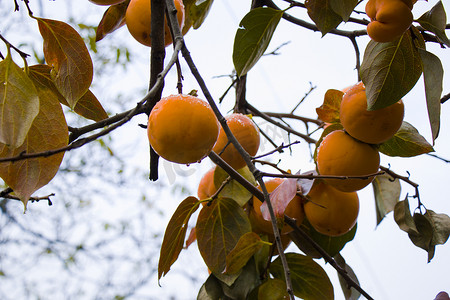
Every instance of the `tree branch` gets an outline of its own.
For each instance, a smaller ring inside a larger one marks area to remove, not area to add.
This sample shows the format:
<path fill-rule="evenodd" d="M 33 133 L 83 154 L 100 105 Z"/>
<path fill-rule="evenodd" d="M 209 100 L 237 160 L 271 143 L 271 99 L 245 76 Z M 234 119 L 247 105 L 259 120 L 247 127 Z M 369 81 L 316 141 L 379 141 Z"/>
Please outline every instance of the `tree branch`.
<path fill-rule="evenodd" d="M 138 102 L 135 108 L 112 117 L 90 125 L 79 131 L 85 133 L 89 132 L 98 128 L 102 128 L 101 124 L 114 124 L 97 133 L 82 139 L 72 141 L 68 146 L 47 151 L 32 153 L 25 153 L 25 152 L 13 157 L 0 158 L 0 162 L 10 162 L 40 157 L 46 157 L 79 148 L 113 131 L 128 122 L 135 116 L 145 112 L 158 100 L 156 96 L 158 89 L 163 83 L 165 77 L 177 60 L 179 51 L 180 51 L 182 44 L 178 43 L 175 47 L 174 52 L 169 62 L 162 72 L 157 77 L 156 83 L 150 91 L 146 94 L 142 100 Z M 75 133 L 79 135 L 80 137 L 80 133 Z"/>
<path fill-rule="evenodd" d="M 295 231 L 295 232 L 299 234 L 318 252 L 319 252 L 326 262 L 330 264 L 345 280 L 349 286 L 354 288 L 358 291 L 368 299 L 373 300 L 373 299 L 366 291 L 362 289 L 360 285 L 353 280 L 347 273 L 344 269 L 342 269 L 330 255 L 323 249 L 306 233 L 299 227 L 297 225 L 295 220 L 285 215 L 284 219 L 287 225 L 291 226 Z"/>
<path fill-rule="evenodd" d="M 159 74 L 164 69 L 165 47 L 165 35 L 164 31 L 165 23 L 165 1 L 151 0 L 151 37 L 152 41 L 151 50 L 151 54 L 149 90 L 155 85 Z M 150 155 L 150 168 L 149 179 L 155 182 L 158 178 L 158 168 L 159 156 L 155 151 L 151 145 L 149 145 Z M 164 84 L 163 82 L 158 88 L 156 92 L 155 99 L 159 101 L 161 97 Z M 149 105 L 148 110 L 145 112 L 148 116 L 155 105 Z"/>

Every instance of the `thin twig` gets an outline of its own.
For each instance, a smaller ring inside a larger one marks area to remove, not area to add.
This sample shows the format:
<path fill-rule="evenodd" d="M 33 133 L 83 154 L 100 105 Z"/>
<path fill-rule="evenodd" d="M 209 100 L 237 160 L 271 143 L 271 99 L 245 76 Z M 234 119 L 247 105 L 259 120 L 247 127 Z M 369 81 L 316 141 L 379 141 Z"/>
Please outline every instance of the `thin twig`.
<path fill-rule="evenodd" d="M 370 174 L 365 175 L 351 176 L 345 176 L 325 175 L 303 174 L 279 174 L 273 173 L 261 172 L 261 176 L 265 177 L 280 178 L 285 178 L 306 179 L 311 179 L 309 180 L 318 179 L 337 179 L 341 180 L 356 179 L 366 180 L 370 178 L 385 174 L 384 170 L 378 172 Z"/>
<path fill-rule="evenodd" d="M 310 123 L 317 124 L 315 125 L 319 126 L 323 125 L 324 122 L 320 120 L 296 115 L 292 113 L 286 113 L 268 112 L 262 112 L 266 115 L 270 117 L 278 118 L 282 119 L 283 118 L 293 119 L 301 121 L 305 123 L 305 124 Z"/>
<path fill-rule="evenodd" d="M 293 145 L 301 143 L 299 141 L 295 141 L 286 145 L 282 144 L 274 149 L 266 153 L 256 156 L 253 157 L 253 159 L 257 159 L 268 156 L 276 152 L 283 152 L 282 150 L 285 148 L 291 147 Z"/>
<path fill-rule="evenodd" d="M 311 94 L 314 89 L 316 89 L 316 86 L 313 86 L 311 82 L 310 83 L 310 87 L 309 91 L 305 93 L 305 94 L 302 98 L 295 106 L 291 111 L 291 114 L 293 114 L 298 107 L 299 107 L 301 103 L 303 103 L 306 98 Z"/>
<path fill-rule="evenodd" d="M 446 102 L 446 101 L 450 99 L 450 93 L 449 93 L 445 95 L 441 98 L 440 103 L 442 104 Z"/>
<path fill-rule="evenodd" d="M 249 103 L 247 101 L 246 105 L 248 109 L 252 112 L 252 114 L 262 118 L 267 121 L 277 126 L 282 129 L 286 130 L 288 132 L 296 135 L 300 137 L 306 141 L 306 142 L 315 144 L 317 141 L 309 136 L 299 132 L 274 120 L 254 107 Z"/>
<path fill-rule="evenodd" d="M 411 185 L 415 190 L 415 195 L 412 197 L 417 199 L 419 208 L 423 205 L 420 199 L 419 188 L 419 184 L 416 183 L 410 180 L 409 176 L 403 176 L 398 174 L 386 167 L 382 166 L 380 166 L 380 169 L 395 179 L 396 178 L 401 180 Z"/>

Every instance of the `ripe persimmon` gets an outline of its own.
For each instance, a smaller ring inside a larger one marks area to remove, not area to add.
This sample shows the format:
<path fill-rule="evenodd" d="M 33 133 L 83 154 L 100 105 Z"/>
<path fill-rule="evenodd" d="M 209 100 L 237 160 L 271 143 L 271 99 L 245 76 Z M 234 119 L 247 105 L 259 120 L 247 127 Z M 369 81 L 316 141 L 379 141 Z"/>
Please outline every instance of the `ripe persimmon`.
<path fill-rule="evenodd" d="M 189 95 L 178 94 L 169 96 L 160 100 L 151 111 L 149 118 L 147 131 L 150 144 L 157 153 L 166 160 L 178 163 L 187 164 L 198 162 L 208 155 L 213 147 L 217 139 L 219 130 L 219 123 L 213 111 L 207 102 L 196 97 Z"/>
<path fill-rule="evenodd" d="M 344 234 L 351 230 L 356 223 L 359 212 L 359 200 L 357 192 L 351 192 L 349 193 L 340 191 L 322 181 L 316 181 L 307 195 L 308 200 L 304 205 L 305 216 L 313 228 L 320 233 L 330 236 L 339 236 Z"/>
<path fill-rule="evenodd" d="M 125 1 L 126 0 L 88 0 L 91 2 L 98 5 L 113 5 L 121 3 Z"/>
<path fill-rule="evenodd" d="M 271 221 L 265 220 L 262 215 L 261 208 L 262 203 L 257 197 L 253 197 L 253 205 L 249 211 L 249 218 L 253 228 L 254 232 L 266 234 L 273 234 L 273 229 Z M 298 226 L 300 226 L 304 218 L 304 214 L 302 200 L 299 196 L 295 196 L 289 203 L 285 211 L 285 215 L 295 219 Z M 264 183 L 269 193 L 273 192 L 285 179 L 279 178 L 274 178 Z M 292 231 L 293 229 L 285 223 L 281 230 L 281 234 L 286 234 Z M 260 186 L 257 188 L 261 190 Z"/>
<path fill-rule="evenodd" d="M 402 99 L 394 104 L 381 109 L 370 111 L 367 110 L 367 99 L 364 85 L 361 81 L 345 93 L 342 99 L 340 109 L 340 121 L 346 132 L 355 138 L 363 142 L 371 144 L 377 144 L 382 143 L 393 137 L 402 125 L 404 114 L 404 105 Z"/>
<path fill-rule="evenodd" d="M 226 117 L 227 124 L 231 131 L 238 141 L 250 156 L 254 156 L 258 151 L 260 143 L 260 136 L 258 128 L 256 126 L 248 116 L 238 113 L 234 113 Z M 214 146 L 213 151 L 220 155 L 229 165 L 235 169 L 239 169 L 245 167 L 246 163 L 232 143 L 228 143 L 228 139 L 222 127 L 221 127 L 217 141 Z"/>
<path fill-rule="evenodd" d="M 214 183 L 214 174 L 216 167 L 213 167 L 204 174 L 200 181 L 198 186 L 197 195 L 199 200 L 204 200 L 210 198 L 217 190 L 217 188 Z"/>
<path fill-rule="evenodd" d="M 411 11 L 412 7 L 412 1 L 392 0 L 369 0 L 366 5 L 365 10 L 371 21 L 367 27 L 367 32 L 371 39 L 377 42 L 390 42 L 401 36 L 410 26 L 413 20 L 413 16 Z"/>
<path fill-rule="evenodd" d="M 379 152 L 371 145 L 359 141 L 350 136 L 343 130 L 335 130 L 324 137 L 317 150 L 317 156 L 316 160 L 318 172 L 321 175 L 344 176 L 363 176 L 372 174 L 377 172 L 379 168 L 380 160 Z M 325 179 L 325 181 L 340 191 L 349 192 L 360 190 L 372 182 L 374 177 L 370 177 L 366 179 L 355 178 L 349 179 Z"/>
<path fill-rule="evenodd" d="M 150 47 L 152 42 L 151 33 L 151 0 L 131 0 L 126 11 L 126 15 L 125 18 L 127 27 L 130 33 L 138 42 L 142 44 Z M 185 16 L 185 12 L 184 5 L 182 0 L 175 0 L 174 3 L 177 10 L 177 17 L 180 28 L 182 28 L 184 23 Z M 165 46 L 172 44 L 172 39 L 169 26 L 166 18 L 165 23 Z"/>

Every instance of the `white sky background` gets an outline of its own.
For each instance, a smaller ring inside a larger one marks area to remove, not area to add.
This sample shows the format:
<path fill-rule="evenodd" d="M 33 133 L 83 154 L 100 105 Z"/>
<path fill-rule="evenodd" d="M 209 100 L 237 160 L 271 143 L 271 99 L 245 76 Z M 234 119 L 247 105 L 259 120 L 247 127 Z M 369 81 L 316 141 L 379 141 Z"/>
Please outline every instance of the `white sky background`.
<path fill-rule="evenodd" d="M 321 38 L 321 34 L 312 32 L 282 20 L 267 51 L 271 51 L 283 43 L 291 42 L 279 50 L 281 55 L 264 57 L 248 75 L 247 100 L 262 111 L 289 112 L 310 88 L 310 82 L 317 88 L 297 110 L 297 114 L 316 118 L 315 108 L 321 105 L 325 91 L 330 88 L 339 89 L 356 83 L 355 59 L 353 47 L 347 39 L 330 35 Z M 391 212 L 376 230 L 376 217 L 371 186 L 359 192 L 361 207 L 357 232 L 354 240 L 346 245 L 342 254 L 357 275 L 362 287 L 375 299 L 433 299 L 440 290 L 450 291 L 449 267 L 450 263 L 450 248 L 448 244 L 437 246 L 434 259 L 427 264 L 427 253 L 413 245 L 406 234 L 394 222 Z M 250 1 L 216 0 L 209 15 L 200 30 L 190 30 L 185 37 L 186 43 L 197 66 L 216 100 L 230 84 L 230 78 L 213 78 L 217 76 L 230 74 L 233 69 L 232 54 L 234 36 L 240 20 L 248 11 Z M 389 165 L 399 174 L 411 173 L 411 180 L 420 184 L 421 200 L 427 208 L 450 215 L 448 180 L 450 165 L 428 156 L 422 156 L 417 158 L 401 159 L 382 157 L 382 165 Z M 128 46 L 142 58 L 134 61 L 133 67 L 123 74 L 111 74 L 111 82 L 97 82 L 95 93 L 107 109 L 109 100 L 119 91 L 125 95 L 148 88 L 149 49 L 141 45 L 129 36 L 124 27 L 100 43 L 107 43 L 115 39 L 126 39 Z M 191 286 L 189 280 L 184 277 L 183 272 L 206 279 L 207 273 L 195 244 L 187 251 L 183 251 L 171 271 L 161 281 L 162 287 L 158 287 L 156 279 L 141 292 L 144 296 L 148 290 L 153 296 L 157 289 L 163 296 L 178 290 L 177 299 L 194 299 L 200 286 Z M 161 161 L 160 177 L 163 182 L 170 184 L 178 183 L 190 188 L 190 193 L 186 192 L 185 196 L 195 195 L 198 182 L 202 174 L 211 167 L 211 162 L 206 158 L 202 163 L 188 167 L 174 165 Z M 143 167 L 148 166 L 148 146 L 144 130 L 136 130 L 137 124 L 146 122 L 142 115 L 113 134 L 123 136 L 123 145 L 118 147 L 124 152 L 137 151 L 130 163 Z M 430 133 L 421 78 L 414 89 L 404 98 L 406 111 L 405 120 L 413 124 L 430 142 Z M 294 147 L 292 156 L 287 152 L 281 156 L 274 156 L 273 160 L 283 159 L 281 167 L 305 171 L 314 168 L 305 142 Z M 450 113 L 448 103 L 442 106 L 442 120 L 440 136 L 435 144 L 436 154 L 450 160 L 450 129 L 446 118 Z M 104 9 L 90 3 L 77 7 L 81 1 L 75 1 L 71 8 L 87 12 L 85 23 L 100 19 Z M 43 1 L 47 16 L 64 21 L 61 15 L 66 5 L 65 1 Z M 165 198 L 161 200 L 161 208 L 167 211 L 166 222 L 182 198 Z M 449 50 L 441 50 L 438 46 L 427 44 L 433 53 L 439 56 L 446 70 L 450 68 Z M 199 89 L 188 69 L 184 66 L 184 92 Z M 437 2 L 418 1 L 413 12 L 416 19 Z M 174 69 L 166 82 L 164 95 L 175 93 L 176 79 Z M 325 266 L 335 286 L 336 299 L 344 299 L 332 267 Z M 221 106 L 222 113 L 226 115 L 233 106 L 234 94 L 233 89 Z M 412 188 L 402 182 L 402 196 L 415 193 Z M 447 75 L 444 81 L 444 93 L 450 92 L 450 82 Z M 359 38 L 361 55 L 369 38 Z M 264 141 L 262 152 L 269 150 L 270 145 Z M 302 123 L 298 123 L 297 130 L 304 131 Z M 444 0 L 444 6 L 449 14 L 450 8 Z M 110 214 L 121 213 L 111 208 Z M 411 207 L 415 207 L 415 200 L 410 200 Z M 142 96 L 137 94 L 135 103 Z M 262 129 L 268 126 L 262 122 Z M 279 137 L 278 142 L 286 141 Z M 169 46 L 167 56 L 171 54 Z"/>

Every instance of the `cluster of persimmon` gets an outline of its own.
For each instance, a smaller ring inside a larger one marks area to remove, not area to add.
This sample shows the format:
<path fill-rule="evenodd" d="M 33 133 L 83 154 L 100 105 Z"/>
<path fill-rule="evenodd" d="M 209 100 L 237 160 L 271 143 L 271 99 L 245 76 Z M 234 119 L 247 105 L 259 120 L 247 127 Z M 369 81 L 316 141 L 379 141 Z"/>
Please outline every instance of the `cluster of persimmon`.
<path fill-rule="evenodd" d="M 299 227 L 306 218 L 316 231 L 329 236 L 340 236 L 350 231 L 356 223 L 359 211 L 359 200 L 357 191 L 370 184 L 379 168 L 380 158 L 376 145 L 385 142 L 397 132 L 403 122 L 404 108 L 402 100 L 388 107 L 368 112 L 365 88 L 361 82 L 346 90 L 342 98 L 339 115 L 343 129 L 332 131 L 322 139 L 318 146 L 316 160 L 317 170 L 320 175 L 325 175 L 325 179 L 316 179 L 307 195 L 296 195 L 288 201 L 284 214 L 296 220 Z M 169 161 L 182 164 L 198 163 L 212 151 L 220 155 L 228 165 L 237 170 L 245 167 L 246 163 L 241 155 L 227 137 L 210 105 L 205 101 L 191 95 L 177 94 L 161 99 L 152 110 L 149 116 L 147 131 L 150 144 L 161 157 Z M 413 20 L 411 11 L 416 0 L 368 0 L 365 10 L 371 21 L 367 28 L 368 35 L 376 42 L 389 42 L 401 36 L 409 27 Z M 130 34 L 143 45 L 151 46 L 151 9 L 150 0 L 130 0 L 126 12 L 125 21 Z M 257 152 L 260 144 L 260 132 L 249 116 L 237 113 L 233 113 L 225 118 L 228 126 L 240 145 L 253 157 Z M 262 201 L 254 196 L 244 205 L 254 232 L 267 236 L 269 241 L 274 242 L 272 222 L 264 218 L 261 209 Z M 217 166 L 209 170 L 201 179 L 197 192 L 199 200 L 211 199 L 218 189 L 214 182 L 214 173 Z M 185 10 L 182 0 L 175 0 L 178 22 L 184 33 Z M 280 230 L 283 245 L 287 247 L 291 241 L 288 234 L 293 228 L 281 221 Z M 270 194 L 281 185 L 285 179 L 276 178 L 265 182 L 266 189 Z M 125 0 L 89 0 L 100 5 L 114 5 Z M 172 41 L 169 26 L 165 20 L 165 46 L 171 45 Z"/>
<path fill-rule="evenodd" d="M 128 29 L 128 30 L 135 40 L 144 45 L 150 47 L 152 43 L 151 30 L 151 0 L 130 0 L 126 10 L 125 19 L 125 23 Z M 174 2 L 177 13 L 177 19 L 183 34 L 184 34 L 189 30 L 190 24 L 184 27 L 185 19 L 185 8 L 182 0 L 175 0 Z M 88 0 L 98 5 L 115 5 L 126 1 L 124 0 Z M 165 46 L 172 44 L 172 39 L 171 32 L 166 19 L 164 28 Z"/>
<path fill-rule="evenodd" d="M 344 94 L 340 103 L 339 118 L 343 129 L 334 130 L 327 134 L 319 143 L 317 149 L 316 164 L 318 173 L 324 176 L 318 185 L 327 192 L 316 193 L 314 186 L 309 194 L 310 201 L 304 204 L 304 208 L 307 215 L 315 210 L 317 216 L 323 216 L 327 213 L 332 214 L 324 218 L 314 220 L 310 217 L 310 224 L 320 232 L 324 229 L 323 225 L 330 221 L 336 214 L 340 216 L 348 215 L 348 221 L 354 217 L 356 222 L 358 202 L 357 192 L 372 182 L 379 168 L 380 162 L 380 156 L 376 146 L 391 139 L 400 128 L 402 124 L 404 115 L 404 105 L 402 100 L 384 108 L 376 110 L 367 110 L 367 101 L 364 83 L 360 82 L 349 88 Z M 323 200 L 324 194 L 328 194 L 332 200 L 325 204 Z M 318 213 L 323 210 L 322 214 Z"/>
<path fill-rule="evenodd" d="M 399 37 L 411 26 L 413 19 L 412 9 L 416 0 L 369 0 L 366 5 L 365 8 L 366 13 L 371 20 L 367 27 L 367 32 L 371 39 L 377 42 L 381 42 L 381 43 L 393 41 Z"/>

